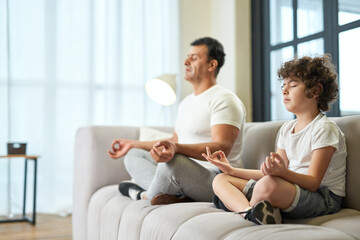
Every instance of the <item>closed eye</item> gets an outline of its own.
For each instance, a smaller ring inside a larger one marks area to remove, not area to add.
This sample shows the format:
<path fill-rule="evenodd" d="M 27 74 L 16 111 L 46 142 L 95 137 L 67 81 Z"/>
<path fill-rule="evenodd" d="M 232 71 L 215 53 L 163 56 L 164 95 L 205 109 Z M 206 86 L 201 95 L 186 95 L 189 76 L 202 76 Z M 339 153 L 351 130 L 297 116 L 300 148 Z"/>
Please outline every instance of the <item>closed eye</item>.
<path fill-rule="evenodd" d="M 283 89 L 287 86 L 294 88 L 292 87 L 296 87 L 298 86 L 298 82 L 295 80 L 292 79 L 288 81 L 284 81 L 287 83 L 283 83 L 281 87 L 281 90 L 285 90 Z"/>

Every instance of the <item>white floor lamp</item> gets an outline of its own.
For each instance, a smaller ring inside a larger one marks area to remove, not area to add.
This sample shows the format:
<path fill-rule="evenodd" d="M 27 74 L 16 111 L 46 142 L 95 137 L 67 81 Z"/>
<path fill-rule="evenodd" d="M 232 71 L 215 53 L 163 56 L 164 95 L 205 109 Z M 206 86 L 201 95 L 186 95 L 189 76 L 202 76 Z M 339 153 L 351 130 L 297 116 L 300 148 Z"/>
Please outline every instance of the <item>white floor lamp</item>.
<path fill-rule="evenodd" d="M 161 105 L 162 105 L 162 113 L 165 115 L 170 115 L 171 119 L 171 123 L 173 120 L 173 113 L 170 108 L 170 114 L 166 114 L 165 110 L 176 102 L 176 74 L 164 74 L 155 78 L 148 80 L 145 86 L 146 90 L 147 93 L 152 100 Z"/>

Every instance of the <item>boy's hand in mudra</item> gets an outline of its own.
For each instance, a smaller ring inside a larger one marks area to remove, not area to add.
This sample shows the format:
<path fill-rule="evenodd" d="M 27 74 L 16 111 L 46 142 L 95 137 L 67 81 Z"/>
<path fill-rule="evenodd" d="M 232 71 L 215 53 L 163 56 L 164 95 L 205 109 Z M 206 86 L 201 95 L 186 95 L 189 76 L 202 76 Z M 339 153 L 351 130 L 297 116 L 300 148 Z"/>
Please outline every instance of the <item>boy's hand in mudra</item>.
<path fill-rule="evenodd" d="M 271 151 L 270 156 L 271 157 L 267 156 L 264 162 L 261 166 L 262 173 L 265 175 L 279 176 L 280 177 L 284 175 L 286 173 L 287 169 L 287 168 L 283 160 L 279 154 L 277 153 L 272 152 Z"/>
<path fill-rule="evenodd" d="M 205 159 L 217 167 L 223 172 L 227 174 L 229 174 L 232 170 L 233 167 L 232 167 L 227 159 L 225 154 L 222 150 L 216 151 L 212 154 L 211 153 L 209 147 L 206 147 L 206 155 L 204 152 L 202 155 Z"/>

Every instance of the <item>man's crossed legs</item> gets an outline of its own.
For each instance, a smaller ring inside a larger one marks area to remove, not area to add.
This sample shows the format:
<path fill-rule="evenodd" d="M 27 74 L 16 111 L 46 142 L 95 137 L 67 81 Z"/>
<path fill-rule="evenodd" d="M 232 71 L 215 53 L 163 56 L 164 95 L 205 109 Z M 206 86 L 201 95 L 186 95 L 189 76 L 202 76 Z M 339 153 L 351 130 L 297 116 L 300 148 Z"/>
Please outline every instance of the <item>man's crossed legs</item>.
<path fill-rule="evenodd" d="M 212 198 L 214 194 L 212 188 L 212 181 L 218 172 L 216 169 L 207 168 L 195 161 L 183 155 L 176 154 L 170 162 L 166 163 L 156 163 L 153 159 L 148 151 L 134 148 L 129 151 L 125 157 L 125 166 L 135 183 L 125 182 L 121 183 L 119 187 L 120 192 L 124 195 L 129 196 L 134 199 L 146 199 L 151 199 L 151 203 L 154 205 L 190 201 L 204 201 L 211 202 Z"/>

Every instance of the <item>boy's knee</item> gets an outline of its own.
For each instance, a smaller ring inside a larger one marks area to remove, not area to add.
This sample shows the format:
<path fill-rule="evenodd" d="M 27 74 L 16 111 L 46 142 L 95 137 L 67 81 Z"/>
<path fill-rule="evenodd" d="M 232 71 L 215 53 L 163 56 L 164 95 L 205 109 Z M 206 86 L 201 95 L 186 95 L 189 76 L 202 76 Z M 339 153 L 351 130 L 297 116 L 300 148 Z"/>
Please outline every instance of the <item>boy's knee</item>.
<path fill-rule="evenodd" d="M 227 181 L 227 176 L 229 176 L 224 173 L 220 173 L 218 174 L 214 177 L 213 184 L 215 184 L 225 181 Z"/>
<path fill-rule="evenodd" d="M 224 182 L 228 182 L 228 175 L 227 175 L 223 173 L 221 173 L 217 174 L 214 178 L 212 183 L 212 187 L 215 193 L 215 195 L 218 190 L 224 188 L 222 187 L 224 183 Z"/>
<path fill-rule="evenodd" d="M 276 183 L 276 177 L 270 176 L 267 175 L 260 179 L 255 186 L 253 192 L 253 198 L 255 195 L 255 197 L 260 199 L 261 197 L 261 200 L 271 200 L 271 198 L 275 192 L 277 184 Z"/>

